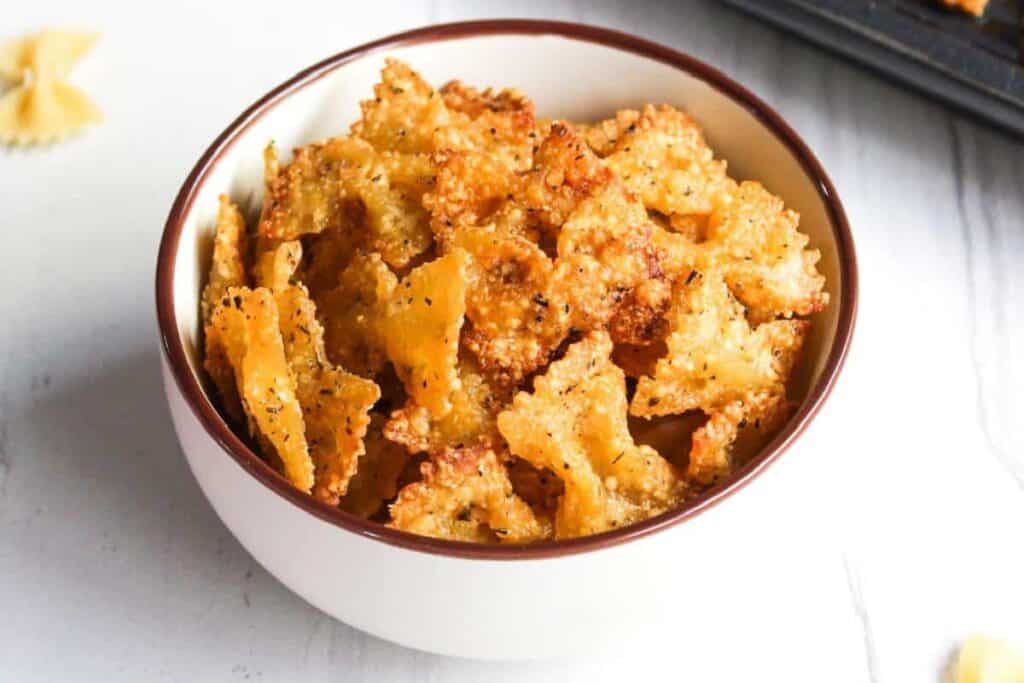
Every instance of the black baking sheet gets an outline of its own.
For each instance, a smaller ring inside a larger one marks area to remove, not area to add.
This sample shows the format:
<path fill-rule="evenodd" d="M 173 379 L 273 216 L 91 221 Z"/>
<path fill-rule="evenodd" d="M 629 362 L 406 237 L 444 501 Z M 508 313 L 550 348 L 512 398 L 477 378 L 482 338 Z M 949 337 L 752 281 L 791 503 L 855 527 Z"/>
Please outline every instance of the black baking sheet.
<path fill-rule="evenodd" d="M 984 16 L 980 19 L 946 8 L 936 0 L 721 0 L 726 3 L 860 62 L 943 101 L 953 104 L 1018 135 L 1024 136 L 1024 0 L 991 0 Z"/>

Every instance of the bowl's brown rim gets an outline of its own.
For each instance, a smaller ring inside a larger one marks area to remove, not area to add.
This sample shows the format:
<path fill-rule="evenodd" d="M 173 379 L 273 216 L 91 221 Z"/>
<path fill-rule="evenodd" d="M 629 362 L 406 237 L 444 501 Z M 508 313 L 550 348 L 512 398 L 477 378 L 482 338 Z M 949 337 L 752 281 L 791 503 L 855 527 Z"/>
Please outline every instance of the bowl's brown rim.
<path fill-rule="evenodd" d="M 541 20 L 501 19 L 428 26 L 386 37 L 334 55 L 304 70 L 267 93 L 229 125 L 205 151 L 185 181 L 168 215 L 159 249 L 156 273 L 156 307 L 163 350 L 176 384 L 201 425 L 236 462 L 267 487 L 302 510 L 344 530 L 405 549 L 451 557 L 486 560 L 527 560 L 552 558 L 608 548 L 655 533 L 692 518 L 740 490 L 780 456 L 806 428 L 832 390 L 847 355 L 854 331 L 858 297 L 858 274 L 853 240 L 846 214 L 833 185 L 816 157 L 796 132 L 771 107 L 719 70 L 676 50 L 621 32 L 582 24 Z M 415 44 L 502 34 L 549 35 L 587 42 L 653 59 L 696 76 L 739 104 L 763 123 L 792 153 L 816 186 L 828 211 L 839 257 L 841 296 L 836 333 L 824 369 L 801 406 L 782 431 L 730 479 L 692 499 L 686 505 L 634 525 L 586 537 L 513 546 L 466 543 L 429 538 L 385 527 L 334 508 L 300 491 L 258 457 L 228 426 L 205 394 L 197 377 L 191 372 L 177 326 L 173 290 L 176 255 L 184 221 L 209 173 L 242 133 L 277 103 L 346 63 L 388 49 Z"/>

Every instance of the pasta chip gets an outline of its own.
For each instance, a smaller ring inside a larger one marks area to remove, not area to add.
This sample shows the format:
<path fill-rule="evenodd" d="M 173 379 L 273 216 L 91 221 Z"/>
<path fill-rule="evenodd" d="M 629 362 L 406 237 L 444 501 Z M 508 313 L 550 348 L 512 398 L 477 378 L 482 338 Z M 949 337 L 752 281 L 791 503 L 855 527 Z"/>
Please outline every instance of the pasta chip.
<path fill-rule="evenodd" d="M 382 431 L 387 418 L 382 414 L 374 412 L 365 438 L 365 453 L 359 460 L 359 467 L 349 483 L 347 491 L 340 501 L 340 508 L 363 518 L 370 518 L 380 513 L 385 502 L 394 499 L 399 489 L 399 480 L 412 455 L 403 447 L 385 438 Z"/>
<path fill-rule="evenodd" d="M 333 158 L 328 147 L 334 140 L 325 143 L 311 144 L 295 150 L 291 162 L 277 169 L 275 177 L 269 181 L 259 228 L 259 235 L 280 240 L 292 240 L 308 233 L 318 233 L 331 229 L 342 229 L 348 234 L 355 230 L 346 220 L 347 215 L 342 203 L 347 199 L 342 183 L 340 167 L 346 160 Z"/>
<path fill-rule="evenodd" d="M 734 468 L 736 456 L 749 454 L 762 445 L 767 436 L 775 432 L 791 416 L 795 407 L 782 393 L 759 392 L 740 400 L 729 403 L 710 415 L 706 423 L 693 432 L 686 474 L 687 479 L 705 485 L 711 484 L 731 473 Z"/>
<path fill-rule="evenodd" d="M 639 115 L 634 112 L 620 112 L 614 121 L 598 128 L 606 134 L 613 130 L 613 150 L 605 159 L 610 169 L 620 177 L 627 188 L 636 193 L 647 208 L 656 210 L 667 216 L 711 213 L 717 195 L 728 187 L 725 161 L 715 160 L 698 125 L 687 115 L 667 105 L 656 108 L 648 104 Z M 598 143 L 599 150 L 608 148 Z"/>
<path fill-rule="evenodd" d="M 365 377 L 371 377 L 381 372 L 387 362 L 383 325 L 387 305 L 399 282 L 378 253 L 362 253 L 355 256 L 341 274 L 338 285 L 320 298 L 320 305 L 325 327 L 326 352 L 331 361 Z"/>
<path fill-rule="evenodd" d="M 302 246 L 299 241 L 293 240 L 275 245 L 256 256 L 253 268 L 253 279 L 257 287 L 265 287 L 275 292 L 288 287 L 302 259 Z M 215 253 L 214 262 L 215 266 L 217 261 Z"/>
<path fill-rule="evenodd" d="M 205 366 L 229 417 L 236 422 L 242 422 L 245 418 L 236 383 L 235 376 L 217 328 L 210 325 L 212 313 L 229 287 L 239 287 L 248 285 L 244 262 L 246 247 L 246 230 L 241 212 L 225 195 L 221 195 L 214 237 L 214 243 L 209 274 L 201 299 L 201 311 L 205 340 Z"/>
<path fill-rule="evenodd" d="M 297 149 L 291 163 L 280 169 L 270 185 L 264 217 L 260 225 L 260 234 L 277 239 L 293 239 L 308 233 L 333 232 L 348 239 L 354 247 L 364 245 L 379 252 L 391 266 L 403 267 L 431 246 L 429 218 L 421 202 L 422 195 L 434 181 L 434 172 L 428 157 L 387 152 L 379 153 L 366 141 L 353 137 L 341 137 Z"/>
<path fill-rule="evenodd" d="M 451 395 L 451 410 L 441 418 L 434 418 L 428 409 L 410 400 L 403 408 L 393 412 L 384 430 L 385 435 L 392 441 L 404 445 L 412 453 L 420 452 L 439 453 L 449 446 L 460 448 L 468 446 L 495 446 L 500 440 L 496 425 L 496 415 L 505 404 L 481 375 L 463 364 L 459 371 L 460 385 Z"/>
<path fill-rule="evenodd" d="M 610 361 L 612 343 L 606 332 L 593 332 L 569 348 L 562 359 L 551 364 L 545 374 L 534 379 L 534 393 L 520 392 L 514 399 L 512 407 L 498 415 L 498 426 L 513 453 L 538 468 L 547 468 L 562 479 L 565 489 L 556 514 L 555 537 L 562 538 L 596 533 L 641 520 L 668 509 L 682 500 L 684 488 L 675 469 L 652 448 L 635 444 L 628 430 L 624 373 Z"/>
<path fill-rule="evenodd" d="M 361 102 L 362 118 L 352 126 L 352 133 L 368 141 L 377 149 L 406 153 L 429 153 L 435 151 L 434 138 L 435 131 L 449 125 L 452 117 L 440 94 L 407 65 L 397 60 L 388 58 L 381 75 L 382 81 L 374 87 L 375 99 Z"/>
<path fill-rule="evenodd" d="M 72 68 L 91 48 L 97 38 L 96 34 L 57 30 L 44 30 L 34 35 L 11 41 L 0 47 L 0 78 L 19 84 L 0 98 L 0 141 L 10 144 L 28 144 L 60 141 L 85 126 L 103 120 L 100 111 L 82 91 L 64 80 Z"/>
<path fill-rule="evenodd" d="M 757 392 L 784 393 L 786 380 L 809 326 L 805 320 L 784 320 L 768 322 L 752 329 L 741 307 L 718 275 L 696 273 L 682 284 L 670 316 L 671 329 L 666 340 L 668 354 L 657 363 L 653 375 L 641 377 L 631 406 L 632 414 L 646 417 L 681 413 L 697 408 L 711 415 L 731 402 L 745 399 Z"/>
<path fill-rule="evenodd" d="M 265 288 L 229 287 L 224 293 L 222 301 L 213 311 L 207 333 L 208 343 L 216 344 L 217 354 L 223 353 L 234 370 L 236 384 L 250 422 L 250 431 L 253 435 L 260 434 L 274 449 L 283 464 L 284 472 L 290 482 L 302 491 L 309 492 L 313 486 L 314 471 L 307 444 L 302 412 L 296 393 L 296 383 L 286 358 L 280 330 L 278 309 L 273 294 Z M 207 366 L 211 374 L 221 370 Z"/>
<path fill-rule="evenodd" d="M 245 266 L 247 248 L 246 226 L 239 208 L 223 193 L 219 198 L 219 205 L 214 235 L 212 259 L 207 281 L 203 291 L 201 308 L 204 324 L 209 322 L 211 313 L 229 287 L 247 286 L 248 282 Z"/>
<path fill-rule="evenodd" d="M 471 256 L 468 272 L 470 284 L 467 291 L 466 314 L 470 322 L 464 334 L 465 345 L 475 356 L 482 370 L 500 386 L 515 386 L 537 368 L 545 364 L 569 331 L 571 310 L 564 289 L 559 286 L 553 263 L 539 247 L 521 236 L 504 234 L 494 224 L 483 227 L 463 227 L 454 238 L 452 243 Z"/>
<path fill-rule="evenodd" d="M 516 90 L 480 91 L 456 81 L 446 84 L 439 93 L 408 66 L 396 60 L 388 59 L 382 72 L 382 81 L 374 87 L 375 98 L 361 103 L 363 118 L 352 127 L 353 134 L 368 140 L 376 149 L 411 154 L 443 151 L 485 151 L 510 168 L 522 170 L 530 166 L 531 135 L 535 130 L 534 107 L 532 102 Z"/>
<path fill-rule="evenodd" d="M 524 211 L 518 210 L 517 206 L 507 206 L 521 187 L 521 178 L 492 155 L 445 152 L 434 156 L 438 169 L 436 185 L 433 191 L 424 195 L 424 205 L 431 211 L 431 226 L 435 238 L 443 249 L 449 249 L 459 231 L 465 226 L 474 227 L 495 223 L 503 233 L 516 234 L 535 240 L 537 234 L 528 230 Z"/>
<path fill-rule="evenodd" d="M 652 241 L 653 232 L 645 210 L 616 183 L 611 183 L 594 196 L 581 201 L 562 226 L 558 236 L 555 280 L 568 284 L 566 291 L 573 314 L 573 324 L 580 329 L 595 329 L 608 323 L 613 338 L 617 343 L 648 344 L 663 334 L 663 316 L 669 305 L 672 286 L 663 276 L 656 247 Z"/>
<path fill-rule="evenodd" d="M 459 81 L 451 81 L 440 90 L 447 109 L 457 115 L 453 117 L 455 125 L 443 127 L 435 133 L 434 145 L 437 150 L 472 151 L 486 151 L 486 155 L 510 169 L 522 171 L 531 167 L 532 148 L 537 129 L 533 102 L 517 90 L 504 90 L 497 92 L 489 89 L 482 92 Z"/>
<path fill-rule="evenodd" d="M 599 189 L 613 181 L 613 174 L 589 149 L 568 123 L 560 121 L 552 124 L 549 132 L 538 147 L 533 160 L 533 167 L 524 177 L 524 186 L 517 199 L 540 225 L 542 231 L 554 235 L 582 200 L 594 195 Z"/>
<path fill-rule="evenodd" d="M 324 350 L 323 329 L 316 316 L 316 307 L 303 285 L 289 285 L 276 292 L 282 337 L 290 371 L 296 382 L 296 392 L 305 421 L 306 438 L 315 467 L 315 484 L 313 493 L 320 499 L 335 505 L 345 492 L 364 450 L 363 440 L 370 421 L 369 412 L 380 396 L 380 390 L 375 383 L 328 364 Z"/>
<path fill-rule="evenodd" d="M 382 329 L 387 354 L 411 399 L 437 417 L 442 417 L 452 410 L 451 394 L 461 387 L 457 369 L 459 339 L 464 317 L 469 256 L 459 248 L 447 255 L 418 267 L 409 273 L 397 287 L 388 303 Z"/>
<path fill-rule="evenodd" d="M 781 199 L 769 193 L 759 182 L 745 182 L 723 198 L 709 219 L 707 241 L 703 245 L 710 253 L 707 258 L 708 266 L 721 270 L 734 295 L 747 306 L 754 322 L 769 320 L 777 316 L 808 315 L 824 309 L 828 301 L 828 295 L 824 290 L 824 278 L 815 267 L 821 255 L 817 250 L 806 249 L 809 238 L 798 230 L 799 216 L 793 211 L 785 209 Z"/>
<path fill-rule="evenodd" d="M 530 507 L 514 493 L 506 472 L 493 450 L 481 447 L 448 450 L 422 465 L 423 481 L 411 484 L 401 490 L 395 503 L 391 507 L 392 527 L 439 538 L 482 543 L 525 543 L 544 539 L 551 533 L 534 514 Z"/>

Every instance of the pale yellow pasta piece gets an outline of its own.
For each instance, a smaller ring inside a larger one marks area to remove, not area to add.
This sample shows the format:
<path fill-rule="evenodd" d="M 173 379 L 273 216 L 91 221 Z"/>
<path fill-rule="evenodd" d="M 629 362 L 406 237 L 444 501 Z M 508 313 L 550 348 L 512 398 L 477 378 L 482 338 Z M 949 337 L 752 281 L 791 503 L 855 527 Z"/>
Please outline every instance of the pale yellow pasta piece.
<path fill-rule="evenodd" d="M 0 99 L 0 141 L 10 144 L 30 144 L 60 141 L 86 125 L 103 120 L 100 111 L 82 91 L 64 80 L 76 62 L 89 50 L 96 39 L 96 35 L 79 32 L 47 30 L 28 37 L 11 41 L 0 47 L 0 77 L 10 82 L 19 83 Z"/>
<path fill-rule="evenodd" d="M 1024 650 L 1007 642 L 982 636 L 976 635 L 967 639 L 962 646 L 953 668 L 953 683 L 1021 683 L 1024 679 Z"/>
<path fill-rule="evenodd" d="M 469 257 L 464 250 L 456 249 L 447 255 L 414 269 L 399 284 L 388 303 L 386 316 L 382 326 L 388 356 L 411 399 L 437 417 L 444 417 L 452 409 L 451 394 L 461 387 L 457 369 L 459 337 L 464 317 Z"/>
<path fill-rule="evenodd" d="M 565 487 L 556 516 L 556 539 L 596 533 L 641 520 L 671 508 L 682 500 L 684 489 L 674 468 L 651 447 L 636 445 L 628 429 L 625 379 L 623 371 L 610 362 L 612 344 L 607 332 L 592 333 L 570 347 L 562 359 L 551 364 L 545 374 L 535 379 L 533 393 L 521 392 L 515 398 L 511 408 L 498 415 L 498 427 L 513 453 L 539 469 L 547 468 L 561 478 Z"/>
<path fill-rule="evenodd" d="M 23 79 L 27 70 L 37 77 L 43 76 L 66 77 L 77 62 L 92 48 L 99 36 L 95 33 L 74 31 L 47 29 L 26 37 L 9 41 L 0 46 L 0 77 L 10 81 L 19 81 Z"/>

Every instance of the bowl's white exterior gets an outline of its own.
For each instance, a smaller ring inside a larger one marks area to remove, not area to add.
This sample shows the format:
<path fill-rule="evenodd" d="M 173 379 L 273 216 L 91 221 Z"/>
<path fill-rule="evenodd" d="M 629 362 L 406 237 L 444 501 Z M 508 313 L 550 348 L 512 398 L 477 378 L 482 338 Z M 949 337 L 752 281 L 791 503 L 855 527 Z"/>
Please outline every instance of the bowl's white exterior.
<path fill-rule="evenodd" d="M 325 612 L 362 630 L 408 646 L 439 653 L 478 658 L 539 658 L 629 637 L 640 628 L 663 623 L 665 615 L 684 615 L 691 626 L 707 619 L 728 619 L 742 601 L 742 581 L 778 532 L 770 520 L 770 505 L 751 493 L 757 483 L 708 512 L 660 532 L 606 549 L 556 558 L 529 560 L 464 559 L 406 550 L 347 531 L 302 510 L 253 477 L 220 447 L 187 403 L 163 356 L 165 386 L 176 431 L 194 474 L 221 519 L 250 553 L 285 585 Z M 702 80 L 666 64 L 633 53 L 556 35 L 491 35 L 401 46 L 372 53 L 341 65 L 277 102 L 243 129 L 209 173 L 199 179 L 200 189 L 186 217 L 176 257 L 173 289 L 178 328 L 193 372 L 199 372 L 197 302 L 218 193 L 226 192 L 257 207 L 261 189 L 262 147 L 272 138 L 283 152 L 299 144 L 342 132 L 358 115 L 358 101 L 369 93 L 385 54 L 407 60 L 435 84 L 457 77 L 474 84 L 514 85 L 533 97 L 541 116 L 558 115 L 578 120 L 594 119 L 648 102 L 666 102 L 688 109 L 704 126 L 711 144 L 729 163 L 733 177 L 760 179 L 802 214 L 802 226 L 823 254 L 821 267 L 829 279 L 833 300 L 830 310 L 815 323 L 805 386 L 819 376 L 835 333 L 840 290 L 838 256 L 825 205 L 814 182 L 788 150 L 756 116 Z"/>
<path fill-rule="evenodd" d="M 716 508 L 666 530 L 606 549 L 556 558 L 518 561 L 465 559 L 410 551 L 346 531 L 304 511 L 266 487 L 229 457 L 199 423 L 163 362 L 168 399 L 176 431 L 194 475 L 222 521 L 256 560 L 280 581 L 319 609 L 350 625 L 393 642 L 436 653 L 481 659 L 535 659 L 608 646 L 642 636 L 647 628 L 670 628 L 679 633 L 680 643 L 700 644 L 700 634 L 708 619 L 721 623 L 743 618 L 744 592 L 765 590 L 755 579 L 758 565 L 775 549 L 786 525 L 773 522 L 770 500 L 758 495 L 759 481 Z"/>

